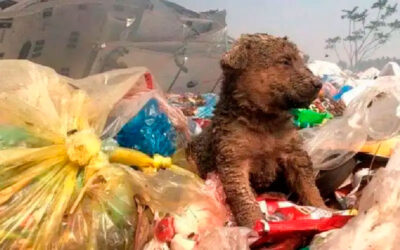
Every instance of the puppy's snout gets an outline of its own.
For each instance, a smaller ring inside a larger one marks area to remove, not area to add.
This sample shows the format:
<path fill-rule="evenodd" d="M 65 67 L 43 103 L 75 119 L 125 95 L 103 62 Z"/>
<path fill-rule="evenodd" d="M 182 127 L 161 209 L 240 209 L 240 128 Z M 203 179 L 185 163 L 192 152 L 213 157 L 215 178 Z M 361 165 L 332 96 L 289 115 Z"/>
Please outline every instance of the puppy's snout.
<path fill-rule="evenodd" d="M 317 79 L 313 79 L 312 82 L 312 84 L 315 88 L 320 89 L 322 88 L 322 84 L 321 80 Z"/>

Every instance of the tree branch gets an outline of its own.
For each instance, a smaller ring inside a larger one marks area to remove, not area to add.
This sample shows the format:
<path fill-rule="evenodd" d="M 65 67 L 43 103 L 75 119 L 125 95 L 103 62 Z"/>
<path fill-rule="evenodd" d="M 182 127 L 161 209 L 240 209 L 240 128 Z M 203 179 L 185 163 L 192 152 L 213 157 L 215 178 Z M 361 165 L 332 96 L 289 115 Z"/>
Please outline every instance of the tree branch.
<path fill-rule="evenodd" d="M 372 47 L 371 47 L 368 49 L 367 49 L 363 52 L 361 57 L 362 59 L 363 60 L 369 57 L 370 55 L 371 57 L 371 53 L 372 53 L 384 45 L 379 43 L 377 44 L 376 44 Z M 368 54 L 369 52 L 369 56 Z M 360 60 L 361 62 L 361 59 Z"/>
<path fill-rule="evenodd" d="M 339 61 L 343 61 L 342 60 L 339 53 L 338 52 L 337 48 L 335 45 L 334 50 Z"/>
<path fill-rule="evenodd" d="M 360 45 L 361 46 L 357 49 L 360 50 L 361 50 L 361 49 L 365 43 L 368 39 L 371 34 L 372 34 L 373 30 L 374 29 L 370 29 L 369 33 L 367 34 Z M 381 9 L 379 9 L 377 16 L 376 21 L 377 23 L 380 19 L 381 13 Z M 365 31 L 365 28 L 364 29 Z"/>
<path fill-rule="evenodd" d="M 350 53 L 350 65 L 353 66 L 353 60 L 354 54 L 352 43 L 350 39 L 348 41 Z M 352 21 L 349 16 L 349 33 L 348 37 L 350 37 L 352 32 Z"/>
<path fill-rule="evenodd" d="M 368 50 L 372 47 L 375 47 L 376 44 L 373 43 L 378 42 L 381 40 L 378 38 L 374 38 L 376 39 L 372 40 L 362 48 L 363 49 L 359 51 L 361 52 L 362 51 Z M 397 29 L 393 28 L 386 34 L 390 35 Z"/>
<path fill-rule="evenodd" d="M 346 55 L 350 63 L 351 63 L 351 59 L 350 52 L 346 46 L 346 43 L 345 42 L 341 43 L 343 44 L 343 47 L 346 53 Z"/>

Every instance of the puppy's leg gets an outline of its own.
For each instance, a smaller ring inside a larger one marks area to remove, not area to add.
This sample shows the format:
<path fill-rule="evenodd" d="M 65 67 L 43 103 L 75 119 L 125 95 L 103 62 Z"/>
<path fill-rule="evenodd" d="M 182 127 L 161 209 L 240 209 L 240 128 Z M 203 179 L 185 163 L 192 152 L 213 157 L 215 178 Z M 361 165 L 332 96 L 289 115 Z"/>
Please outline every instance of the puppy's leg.
<path fill-rule="evenodd" d="M 231 208 L 237 222 L 239 226 L 253 227 L 256 221 L 262 218 L 262 213 L 251 189 L 249 181 L 249 176 L 250 160 L 244 160 L 236 162 L 228 160 L 217 160 L 218 169 L 227 199 L 227 201 Z"/>
<path fill-rule="evenodd" d="M 285 156 L 284 165 L 284 171 L 286 178 L 287 184 L 290 186 L 291 190 L 298 194 L 301 204 L 308 205 L 325 208 L 326 207 L 324 202 L 317 187 L 316 186 L 314 172 L 312 167 L 312 163 L 308 155 L 305 151 L 300 149 L 290 154 Z"/>
<path fill-rule="evenodd" d="M 212 132 L 209 126 L 199 135 L 195 137 L 191 143 L 190 142 L 186 149 L 187 160 L 191 163 L 195 163 L 197 170 L 199 174 L 202 178 L 206 178 L 207 174 L 208 173 L 215 170 L 215 158 L 213 146 Z"/>

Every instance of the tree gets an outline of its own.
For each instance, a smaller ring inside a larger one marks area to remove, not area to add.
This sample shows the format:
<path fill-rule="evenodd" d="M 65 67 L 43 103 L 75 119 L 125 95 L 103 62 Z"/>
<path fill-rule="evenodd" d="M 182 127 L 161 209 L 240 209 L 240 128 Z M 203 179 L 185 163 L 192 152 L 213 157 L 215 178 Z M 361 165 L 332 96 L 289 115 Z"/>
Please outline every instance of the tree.
<path fill-rule="evenodd" d="M 348 29 L 348 34 L 344 36 L 338 36 L 326 39 L 326 49 L 334 51 L 339 61 L 344 61 L 340 55 L 339 46 L 342 46 L 347 64 L 353 69 L 362 61 L 367 59 L 377 51 L 381 47 L 387 43 L 391 39 L 394 32 L 400 30 L 400 20 L 392 18 L 398 11 L 398 4 L 389 4 L 388 0 L 378 0 L 371 6 L 370 10 L 359 10 L 359 7 L 357 6 L 349 10 L 344 9 L 341 18 L 347 21 Z M 374 18 L 369 18 L 372 14 Z"/>

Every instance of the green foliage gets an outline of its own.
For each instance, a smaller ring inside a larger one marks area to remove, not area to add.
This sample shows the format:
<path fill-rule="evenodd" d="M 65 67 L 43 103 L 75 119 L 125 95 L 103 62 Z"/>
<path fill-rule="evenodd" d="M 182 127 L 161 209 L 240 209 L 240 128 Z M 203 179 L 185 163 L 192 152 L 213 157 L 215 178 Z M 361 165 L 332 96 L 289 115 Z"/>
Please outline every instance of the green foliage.
<path fill-rule="evenodd" d="M 388 0 L 378 0 L 371 6 L 370 10 L 360 10 L 358 6 L 348 10 L 344 9 L 340 19 L 347 21 L 348 29 L 348 34 L 344 36 L 336 36 L 325 41 L 326 45 L 326 49 L 334 51 L 339 61 L 345 62 L 351 68 L 355 68 L 358 64 L 372 55 L 381 47 L 391 40 L 393 32 L 400 30 L 400 20 L 392 18 L 398 11 L 398 4 L 391 5 Z M 339 46 L 342 46 L 344 53 L 345 60 L 343 60 L 339 52 Z"/>

